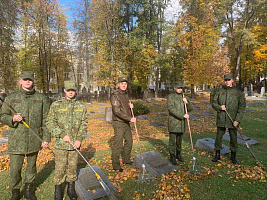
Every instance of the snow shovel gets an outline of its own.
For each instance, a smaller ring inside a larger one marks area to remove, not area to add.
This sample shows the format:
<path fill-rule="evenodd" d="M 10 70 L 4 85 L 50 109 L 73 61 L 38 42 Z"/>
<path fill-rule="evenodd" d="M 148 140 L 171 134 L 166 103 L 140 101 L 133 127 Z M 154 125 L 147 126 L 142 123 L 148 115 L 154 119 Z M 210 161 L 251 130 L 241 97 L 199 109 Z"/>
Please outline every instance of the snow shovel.
<path fill-rule="evenodd" d="M 26 127 L 38 138 L 42 143 L 43 141 L 34 131 L 23 119 L 22 122 L 25 126 Z M 8 105 L 7 105 L 5 101 L 3 101 L 0 97 L 0 99 L 9 110 L 15 115 L 17 113 Z M 49 147 L 47 147 L 54 156 L 55 156 L 55 155 L 51 148 Z"/>
<path fill-rule="evenodd" d="M 138 143 L 140 154 L 140 156 L 142 160 L 142 166 L 141 171 L 139 175 L 139 179 L 138 177 L 137 182 L 141 183 L 141 184 L 144 189 L 144 184 L 145 182 L 148 186 L 147 182 L 151 182 L 149 181 L 155 179 L 155 177 L 154 177 L 147 172 L 146 169 L 145 163 L 144 160 L 142 153 L 142 152 L 139 136 L 136 124 L 136 121 L 134 124 Z M 133 118 L 134 116 L 133 109 L 131 107 L 131 111 Z M 137 184 L 137 185 L 141 190 L 140 184 Z M 129 101 L 130 103 L 132 102 L 130 101 Z"/>
<path fill-rule="evenodd" d="M 189 119 L 187 119 L 187 123 L 190 137 L 191 145 L 192 152 L 193 156 L 192 161 L 191 169 L 189 169 L 189 172 L 193 172 L 192 173 L 200 171 L 204 171 L 205 170 L 201 168 L 199 164 L 198 166 L 197 160 L 195 156 L 195 153 L 192 139 L 192 135 L 190 125 Z M 185 109 L 186 114 L 188 114 L 187 107 L 186 103 L 184 101 Z M 184 95 L 183 93 L 183 98 L 185 98 Z"/>
<path fill-rule="evenodd" d="M 255 160 L 255 164 L 261 167 L 263 167 L 263 166 L 259 160 L 257 159 L 255 155 L 252 151 L 249 145 L 246 141 L 243 136 L 239 130 L 239 128 L 234 126 L 236 128 L 245 144 L 245 145 L 249 151 L 251 155 L 252 155 Z M 231 120 L 232 124 L 234 124 L 234 122 L 232 118 L 227 111 L 226 109 L 225 111 L 226 113 L 230 120 Z"/>
<path fill-rule="evenodd" d="M 111 190 L 103 180 L 98 173 L 97 173 L 86 159 L 77 148 L 75 149 L 87 164 L 93 172 L 95 174 L 96 178 L 99 182 L 101 186 L 107 195 L 110 200 L 117 200 L 117 199 L 114 194 L 113 194 Z M 70 142 L 70 143 L 72 146 L 74 145 Z"/>

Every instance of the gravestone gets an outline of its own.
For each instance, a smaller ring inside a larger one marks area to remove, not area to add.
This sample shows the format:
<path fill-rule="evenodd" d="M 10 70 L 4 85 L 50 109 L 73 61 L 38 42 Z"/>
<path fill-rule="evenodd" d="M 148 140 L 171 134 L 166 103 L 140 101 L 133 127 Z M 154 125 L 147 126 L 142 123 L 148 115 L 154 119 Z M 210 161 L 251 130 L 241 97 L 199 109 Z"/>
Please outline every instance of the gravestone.
<path fill-rule="evenodd" d="M 166 102 L 168 100 L 163 98 L 162 97 L 161 101 L 165 101 Z"/>
<path fill-rule="evenodd" d="M 6 138 L 0 138 L 0 145 L 5 144 L 7 144 L 8 143 L 8 139 Z"/>
<path fill-rule="evenodd" d="M 195 110 L 199 110 L 202 109 L 198 106 L 194 106 L 193 109 Z"/>
<path fill-rule="evenodd" d="M 244 94 L 248 94 L 248 91 L 247 87 L 244 87 Z"/>
<path fill-rule="evenodd" d="M 200 102 L 208 104 L 209 103 L 211 102 L 204 100 L 203 100 Z"/>
<path fill-rule="evenodd" d="M 100 106 L 106 106 L 106 104 L 100 104 Z"/>
<path fill-rule="evenodd" d="M 75 189 L 77 194 L 80 198 L 82 200 L 92 200 L 107 196 L 106 192 L 105 191 L 101 185 L 99 188 L 99 182 L 91 175 L 94 175 L 92 169 L 89 167 L 81 169 L 78 172 L 78 178 L 75 183 Z M 99 167 L 100 166 L 92 166 L 93 168 L 98 174 L 110 190 L 111 194 L 116 193 L 117 193 L 117 190 L 109 180 L 107 177 Z M 88 183 L 85 182 L 88 181 Z"/>
<path fill-rule="evenodd" d="M 213 112 L 207 111 L 204 110 L 201 114 L 201 115 L 206 116 L 213 116 L 215 114 Z"/>
<path fill-rule="evenodd" d="M 210 108 L 212 107 L 212 104 L 207 104 L 207 107 Z"/>
<path fill-rule="evenodd" d="M 189 113 L 189 119 L 200 119 L 202 117 L 198 114 L 192 113 Z"/>
<path fill-rule="evenodd" d="M 253 145 L 259 143 L 259 142 L 244 135 L 243 136 L 243 137 L 247 144 L 248 143 L 249 145 Z M 238 144 L 240 144 L 244 145 L 245 143 L 242 138 L 242 137 L 238 131 L 237 134 L 237 140 Z M 230 141 L 230 137 L 229 132 L 226 132 L 223 137 L 224 140 Z"/>
<path fill-rule="evenodd" d="M 249 89 L 248 96 L 254 96 L 253 87 L 253 85 L 251 84 L 249 84 Z"/>
<path fill-rule="evenodd" d="M 104 109 L 104 107 L 98 107 L 98 109 Z"/>
<path fill-rule="evenodd" d="M 139 102 L 140 102 L 144 101 L 141 99 L 136 100 Z"/>
<path fill-rule="evenodd" d="M 215 140 L 211 138 L 204 138 L 202 139 L 198 139 L 195 145 L 196 148 L 202 149 L 207 151 L 214 152 L 214 148 Z M 223 144 L 222 145 L 223 150 L 222 148 L 221 153 L 222 154 L 227 154 L 231 152 L 229 147 Z"/>
<path fill-rule="evenodd" d="M 112 108 L 110 107 L 106 107 L 105 112 L 105 122 L 107 123 L 111 123 L 112 121 Z"/>
<path fill-rule="evenodd" d="M 162 113 L 157 113 L 157 117 L 163 117 L 168 116 L 168 114 Z"/>
<path fill-rule="evenodd" d="M 176 170 L 178 170 L 177 166 L 173 165 L 159 154 L 155 151 L 152 151 L 148 152 L 142 153 L 143 158 L 146 169 L 146 171 L 152 175 L 160 176 L 169 172 Z M 141 169 L 142 165 L 143 162 L 141 157 L 140 154 L 136 154 L 134 159 L 134 163 L 135 167 Z"/>
<path fill-rule="evenodd" d="M 159 103 L 153 103 L 153 105 L 161 106 L 160 105 Z"/>
<path fill-rule="evenodd" d="M 261 87 L 261 90 L 260 97 L 263 97 L 265 92 L 265 87 Z"/>
<path fill-rule="evenodd" d="M 147 99 L 146 98 L 146 102 L 151 103 L 153 102 L 151 101 Z"/>
<path fill-rule="evenodd" d="M 94 107 L 90 104 L 85 105 L 88 107 Z"/>
<path fill-rule="evenodd" d="M 158 121 L 154 121 L 150 122 L 149 126 L 160 127 L 166 127 L 166 125 L 165 124 Z"/>
<path fill-rule="evenodd" d="M 137 118 L 140 120 L 149 120 L 149 118 L 147 116 L 143 115 L 139 115 Z"/>
<path fill-rule="evenodd" d="M 8 130 L 3 130 L 3 135 L 4 137 L 8 137 L 8 133 L 9 135 Z"/>
<path fill-rule="evenodd" d="M 104 111 L 97 111 L 97 113 L 101 113 L 100 114 L 104 113 Z"/>

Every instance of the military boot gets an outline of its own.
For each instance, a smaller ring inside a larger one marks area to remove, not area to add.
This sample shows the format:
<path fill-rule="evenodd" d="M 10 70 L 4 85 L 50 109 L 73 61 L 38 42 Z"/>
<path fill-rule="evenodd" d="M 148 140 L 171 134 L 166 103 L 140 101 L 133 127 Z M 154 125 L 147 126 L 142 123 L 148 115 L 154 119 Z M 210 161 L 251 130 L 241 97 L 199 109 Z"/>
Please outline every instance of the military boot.
<path fill-rule="evenodd" d="M 58 185 L 55 185 L 55 200 L 63 200 L 62 185 L 62 184 Z"/>
<path fill-rule="evenodd" d="M 176 151 L 176 157 L 180 162 L 184 162 L 183 158 L 181 156 L 181 151 Z"/>
<path fill-rule="evenodd" d="M 215 156 L 212 160 L 212 162 L 218 162 L 216 161 L 220 160 L 220 150 L 216 150 L 216 152 Z"/>
<path fill-rule="evenodd" d="M 67 193 L 70 199 L 71 200 L 77 200 L 77 195 L 75 191 L 75 182 L 69 182 L 68 185 L 67 189 Z"/>
<path fill-rule="evenodd" d="M 37 197 L 36 197 L 34 192 L 32 188 L 32 183 L 26 183 L 25 186 L 25 198 L 28 200 L 37 200 Z"/>
<path fill-rule="evenodd" d="M 238 161 L 236 159 L 236 152 L 231 152 L 231 158 L 230 159 L 235 166 L 236 164 L 239 165 Z"/>
<path fill-rule="evenodd" d="M 12 189 L 12 195 L 11 200 L 20 200 L 20 190 L 18 189 Z"/>
<path fill-rule="evenodd" d="M 170 154 L 170 160 L 173 165 L 178 165 L 178 163 L 177 162 L 174 154 Z"/>

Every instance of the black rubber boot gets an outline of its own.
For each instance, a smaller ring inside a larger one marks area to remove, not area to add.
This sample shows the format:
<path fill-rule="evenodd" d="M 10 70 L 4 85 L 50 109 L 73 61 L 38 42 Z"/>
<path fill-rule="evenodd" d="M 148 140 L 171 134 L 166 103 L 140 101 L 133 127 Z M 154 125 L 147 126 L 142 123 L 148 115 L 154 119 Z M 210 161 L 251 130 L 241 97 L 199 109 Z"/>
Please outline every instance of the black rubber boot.
<path fill-rule="evenodd" d="M 37 197 L 36 197 L 34 192 L 32 188 L 32 183 L 26 183 L 25 186 L 25 198 L 28 200 L 37 200 Z"/>
<path fill-rule="evenodd" d="M 216 150 L 216 152 L 215 156 L 212 160 L 212 162 L 218 162 L 216 161 L 220 160 L 220 150 Z"/>
<path fill-rule="evenodd" d="M 234 165 L 239 165 L 239 164 L 236 159 L 236 152 L 231 152 L 231 158 L 230 159 Z"/>
<path fill-rule="evenodd" d="M 75 182 L 69 182 L 68 185 L 67 189 L 67 193 L 70 199 L 71 200 L 77 200 L 77 195 L 75 189 Z"/>
<path fill-rule="evenodd" d="M 55 200 L 63 200 L 62 183 L 61 185 L 55 185 Z"/>
<path fill-rule="evenodd" d="M 12 189 L 12 195 L 11 200 L 20 200 L 20 190 L 18 189 Z"/>
<path fill-rule="evenodd" d="M 174 154 L 170 154 L 170 160 L 173 165 L 178 165 L 178 163 L 177 162 Z"/>
<path fill-rule="evenodd" d="M 181 152 L 180 151 L 176 151 L 176 157 L 180 162 L 184 162 L 183 158 L 181 156 Z"/>

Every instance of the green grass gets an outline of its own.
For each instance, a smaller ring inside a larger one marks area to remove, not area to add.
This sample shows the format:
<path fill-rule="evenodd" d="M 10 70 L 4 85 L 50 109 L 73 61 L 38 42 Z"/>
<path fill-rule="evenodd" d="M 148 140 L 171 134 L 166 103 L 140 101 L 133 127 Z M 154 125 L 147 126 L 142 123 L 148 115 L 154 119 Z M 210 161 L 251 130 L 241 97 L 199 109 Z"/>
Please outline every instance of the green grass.
<path fill-rule="evenodd" d="M 188 184 L 192 200 L 214 200 L 242 199 L 251 200 L 263 200 L 267 199 L 267 183 L 253 180 L 236 180 L 233 173 L 234 169 L 232 168 L 218 166 L 218 163 L 212 163 L 211 160 L 213 153 L 196 149 L 196 156 L 199 165 L 214 171 L 208 178 L 195 180 L 187 179 L 183 179 L 183 184 Z M 245 117 L 241 125 L 243 134 L 259 141 L 259 144 L 251 146 L 251 149 L 255 155 L 262 163 L 266 168 L 267 164 L 267 111 L 256 111 L 254 112 L 246 113 Z M 38 174 L 36 180 L 36 194 L 39 200 L 49 200 L 54 198 L 54 186 L 53 182 L 54 172 L 54 163 L 52 162 L 46 165 L 38 167 Z M 143 141 L 142 144 L 146 151 L 155 150 L 167 159 L 169 155 L 168 150 L 168 137 L 164 137 L 159 139 L 152 139 L 147 141 Z M 183 139 L 183 150 L 182 155 L 185 161 L 185 164 L 180 164 L 178 169 L 186 170 L 190 167 L 189 163 L 192 157 L 189 134 L 185 132 Z M 116 195 L 118 199 L 127 200 L 132 199 L 136 183 L 133 179 L 129 179 L 121 184 L 123 191 Z M 244 167 L 253 166 L 255 163 L 253 158 L 245 146 L 239 145 L 237 155 L 237 159 Z M 8 188 L 9 180 L 9 171 L 0 172 L 0 199 L 10 199 L 11 193 Z M 100 166 L 107 175 L 109 170 L 105 167 L 106 163 L 102 161 L 105 156 L 110 155 L 110 149 L 95 152 L 94 157 L 97 161 L 101 161 Z M 194 145 L 197 139 L 208 137 L 215 139 L 217 133 L 207 132 L 199 134 L 193 134 L 193 139 Z M 157 189 L 152 187 L 150 191 L 145 191 L 143 199 L 150 199 L 154 195 L 151 193 Z M 153 112 L 166 112 L 166 108 L 153 106 L 151 110 Z M 222 161 L 230 165 L 229 159 L 229 155 L 222 156 Z M 136 151 L 138 151 L 138 147 L 136 143 L 133 148 L 132 154 L 134 157 Z M 167 118 L 162 117 L 157 119 L 164 122 Z M 229 146 L 229 141 L 222 141 L 225 145 Z M 65 199 L 69 199 L 68 198 L 65 191 Z M 176 171 L 177 175 L 178 175 L 182 172 Z M 86 166 L 78 166 L 81 168 Z M 24 188 L 22 188 L 22 192 L 24 192 Z"/>

